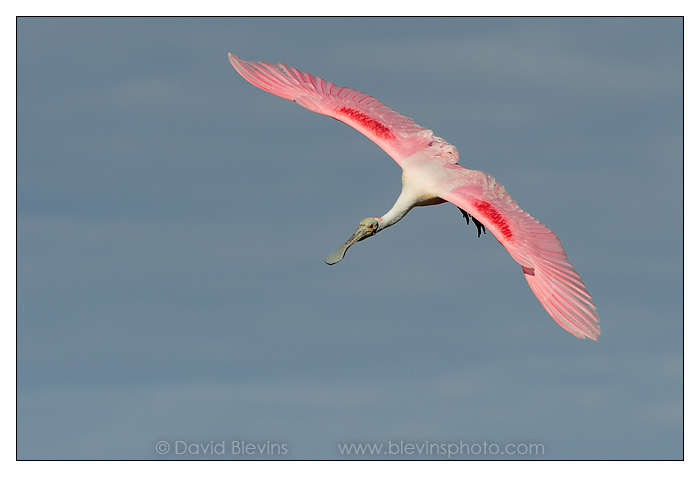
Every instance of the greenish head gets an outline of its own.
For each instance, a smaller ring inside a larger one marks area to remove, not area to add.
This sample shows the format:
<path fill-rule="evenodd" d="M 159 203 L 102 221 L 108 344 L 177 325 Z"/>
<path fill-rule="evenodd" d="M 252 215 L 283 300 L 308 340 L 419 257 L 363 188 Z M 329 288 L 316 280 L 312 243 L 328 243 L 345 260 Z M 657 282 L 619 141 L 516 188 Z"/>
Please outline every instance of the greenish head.
<path fill-rule="evenodd" d="M 373 217 L 369 217 L 362 220 L 359 224 L 356 230 L 346 242 L 334 252 L 329 255 L 325 260 L 328 265 L 332 265 L 343 259 L 348 249 L 355 243 L 363 240 L 375 234 L 379 231 L 379 221 Z"/>

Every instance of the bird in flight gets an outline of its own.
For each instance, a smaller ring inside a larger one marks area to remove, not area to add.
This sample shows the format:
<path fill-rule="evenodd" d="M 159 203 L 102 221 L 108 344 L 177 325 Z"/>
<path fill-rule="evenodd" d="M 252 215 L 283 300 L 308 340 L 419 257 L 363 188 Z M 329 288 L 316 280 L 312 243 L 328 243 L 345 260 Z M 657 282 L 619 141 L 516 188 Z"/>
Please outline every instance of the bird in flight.
<path fill-rule="evenodd" d="M 479 234 L 487 228 L 521 267 L 527 282 L 545 309 L 559 325 L 576 337 L 596 340 L 600 334 L 599 321 L 592 299 L 580 277 L 568 260 L 560 241 L 552 231 L 520 208 L 501 184 L 488 174 L 459 165 L 456 147 L 365 93 L 341 86 L 283 64 L 247 61 L 229 53 L 229 60 L 239 74 L 258 88 L 297 103 L 308 110 L 332 117 L 356 129 L 374 142 L 396 161 L 402 169 L 402 190 L 395 204 L 384 216 L 363 219 L 351 237 L 325 260 L 330 266 L 343 259 L 348 249 L 354 244 L 372 236 L 401 220 L 413 207 L 433 205 L 449 202 L 457 206 L 468 222 L 471 217 Z"/>

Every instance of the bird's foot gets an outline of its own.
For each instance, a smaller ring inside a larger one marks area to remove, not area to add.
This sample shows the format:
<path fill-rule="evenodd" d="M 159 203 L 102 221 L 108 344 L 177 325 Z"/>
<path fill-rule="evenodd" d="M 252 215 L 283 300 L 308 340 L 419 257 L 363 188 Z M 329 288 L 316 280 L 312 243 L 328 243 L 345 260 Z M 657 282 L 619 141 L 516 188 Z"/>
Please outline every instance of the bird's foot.
<path fill-rule="evenodd" d="M 470 218 L 473 220 L 475 226 L 476 226 L 478 234 L 478 237 L 480 237 L 482 232 L 486 233 L 486 229 L 484 225 L 479 221 L 464 210 L 460 208 L 459 209 L 462 213 L 463 216 L 466 220 L 467 224 L 469 224 Z"/>

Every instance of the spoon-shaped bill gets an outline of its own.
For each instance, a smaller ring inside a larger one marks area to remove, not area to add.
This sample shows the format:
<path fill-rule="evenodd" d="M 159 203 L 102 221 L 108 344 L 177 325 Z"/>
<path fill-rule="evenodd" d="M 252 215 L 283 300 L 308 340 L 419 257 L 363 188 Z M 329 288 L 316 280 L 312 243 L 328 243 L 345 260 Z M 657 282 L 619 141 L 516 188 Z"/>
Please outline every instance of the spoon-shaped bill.
<path fill-rule="evenodd" d="M 346 242 L 335 251 L 326 257 L 325 261 L 328 265 L 332 265 L 342 260 L 344 257 L 347 251 L 353 244 L 362 240 L 376 233 L 377 228 L 376 225 L 376 220 L 372 219 L 366 219 L 361 222 L 356 230 Z"/>

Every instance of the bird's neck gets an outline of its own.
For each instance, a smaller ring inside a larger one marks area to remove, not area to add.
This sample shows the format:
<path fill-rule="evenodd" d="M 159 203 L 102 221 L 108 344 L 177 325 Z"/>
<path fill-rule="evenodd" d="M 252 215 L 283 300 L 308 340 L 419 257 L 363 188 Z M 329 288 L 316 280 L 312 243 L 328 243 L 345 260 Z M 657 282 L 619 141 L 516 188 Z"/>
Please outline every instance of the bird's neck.
<path fill-rule="evenodd" d="M 376 218 L 380 225 L 380 230 L 389 227 L 402 219 L 415 205 L 415 201 L 413 197 L 409 197 L 409 194 L 405 194 L 403 189 L 402 192 L 396 202 L 388 212 L 381 217 Z"/>

